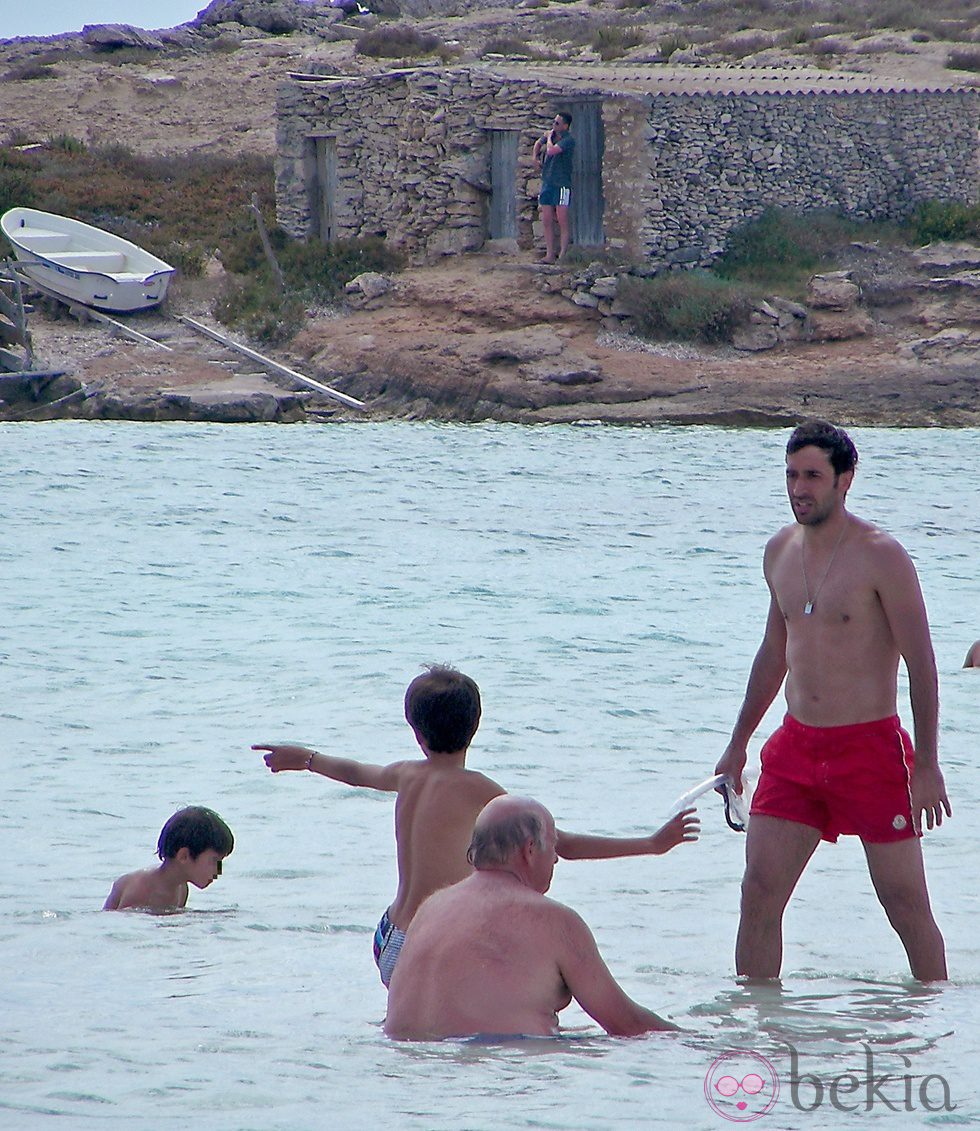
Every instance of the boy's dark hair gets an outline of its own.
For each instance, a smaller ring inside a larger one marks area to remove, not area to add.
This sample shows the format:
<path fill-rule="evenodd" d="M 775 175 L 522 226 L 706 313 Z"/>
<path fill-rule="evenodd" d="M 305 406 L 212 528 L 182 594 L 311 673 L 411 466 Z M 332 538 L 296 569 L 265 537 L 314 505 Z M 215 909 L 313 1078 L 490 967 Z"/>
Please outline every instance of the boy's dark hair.
<path fill-rule="evenodd" d="M 835 475 L 854 469 L 858 462 L 858 454 L 855 446 L 845 431 L 823 420 L 813 420 L 798 426 L 791 435 L 786 447 L 786 454 L 790 455 L 807 446 L 817 446 L 828 453 Z"/>
<path fill-rule="evenodd" d="M 194 860 L 205 850 L 213 850 L 223 858 L 233 851 L 234 837 L 226 823 L 213 810 L 200 806 L 191 806 L 174 813 L 165 824 L 160 834 L 157 847 L 157 854 L 162 861 L 174 858 L 180 849 L 186 847 Z"/>
<path fill-rule="evenodd" d="M 573 118 L 571 113 L 567 111 L 559 111 L 557 116 L 561 117 L 569 128 L 571 127 Z"/>
<path fill-rule="evenodd" d="M 428 670 L 410 683 L 405 696 L 405 717 L 424 742 L 428 750 L 435 753 L 453 753 L 467 748 L 478 727 L 481 715 L 481 702 L 478 686 L 471 678 L 446 665 L 429 665 Z"/>

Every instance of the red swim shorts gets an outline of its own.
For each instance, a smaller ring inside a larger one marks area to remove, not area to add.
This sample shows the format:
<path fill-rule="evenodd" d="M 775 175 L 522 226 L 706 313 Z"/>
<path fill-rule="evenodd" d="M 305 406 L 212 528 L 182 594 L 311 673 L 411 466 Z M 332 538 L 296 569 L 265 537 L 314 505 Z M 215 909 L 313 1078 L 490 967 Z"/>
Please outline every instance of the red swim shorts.
<path fill-rule="evenodd" d="M 806 824 L 819 830 L 823 839 L 835 843 L 839 834 L 856 835 L 871 843 L 896 842 L 915 836 L 909 786 L 915 758 L 911 741 L 895 716 L 870 722 L 836 727 L 805 726 L 787 713 L 781 726 L 768 740 L 761 751 L 761 775 L 752 800 L 751 815 L 767 815 Z"/>

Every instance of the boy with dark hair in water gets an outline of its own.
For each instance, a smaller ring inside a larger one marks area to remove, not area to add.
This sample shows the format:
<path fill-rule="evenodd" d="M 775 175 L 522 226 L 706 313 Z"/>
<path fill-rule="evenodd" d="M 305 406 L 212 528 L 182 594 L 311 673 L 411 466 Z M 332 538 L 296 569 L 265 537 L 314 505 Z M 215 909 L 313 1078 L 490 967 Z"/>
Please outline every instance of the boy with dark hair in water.
<path fill-rule="evenodd" d="M 477 817 L 489 801 L 507 791 L 483 774 L 465 768 L 466 753 L 481 719 L 480 690 L 471 678 L 447 666 L 434 665 L 410 683 L 405 698 L 405 715 L 425 758 L 380 765 L 339 758 L 299 746 L 258 744 L 253 749 L 267 751 L 263 759 L 273 773 L 285 770 L 308 770 L 350 785 L 397 793 L 395 812 L 396 846 L 399 879 L 396 897 L 380 921 L 374 939 L 375 959 L 387 987 L 406 931 L 420 905 L 432 893 L 455 884 L 472 872 L 466 854 Z M 603 858 L 644 854 L 663 854 L 681 842 L 697 840 L 698 823 L 691 808 L 670 819 L 659 831 L 647 837 L 615 838 L 558 832 L 557 854 L 567 859 Z"/>
<path fill-rule="evenodd" d="M 230 829 L 218 815 L 209 808 L 194 806 L 180 810 L 171 816 L 164 826 L 158 839 L 157 854 L 163 862 L 159 867 L 133 872 L 120 877 L 113 885 L 103 910 L 141 909 L 160 912 L 183 908 L 187 904 L 189 882 L 203 889 L 222 873 L 222 860 L 234 850 L 234 839 Z"/>

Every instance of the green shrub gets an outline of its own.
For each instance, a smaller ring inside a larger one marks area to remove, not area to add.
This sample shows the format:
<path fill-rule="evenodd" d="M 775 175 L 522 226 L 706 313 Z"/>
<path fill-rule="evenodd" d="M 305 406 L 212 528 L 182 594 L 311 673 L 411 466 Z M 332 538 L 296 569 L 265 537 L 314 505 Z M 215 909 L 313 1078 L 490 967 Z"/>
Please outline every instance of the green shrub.
<path fill-rule="evenodd" d="M 707 270 L 677 271 L 650 279 L 625 276 L 620 281 L 618 297 L 633 319 L 635 328 L 641 336 L 653 339 L 665 338 L 712 343 L 730 341 L 735 329 L 748 318 L 754 296 L 753 290 L 745 285 L 720 278 Z"/>
<path fill-rule="evenodd" d="M 946 67 L 952 69 L 972 71 L 980 71 L 980 46 L 971 48 L 958 48 L 951 50 L 947 56 Z"/>
<path fill-rule="evenodd" d="M 859 224 L 835 212 L 816 210 L 800 213 L 785 209 L 769 208 L 757 218 L 734 229 L 729 233 L 723 254 L 713 265 L 713 270 L 723 278 L 772 284 L 784 284 L 792 287 L 847 246 L 864 228 Z"/>
<path fill-rule="evenodd" d="M 355 44 L 355 53 L 375 58 L 404 58 L 424 56 L 435 53 L 439 48 L 445 46 L 438 36 L 427 33 L 422 33 L 407 25 L 396 25 L 388 27 L 380 27 L 366 33 L 358 38 Z"/>
<path fill-rule="evenodd" d="M 238 329 L 254 340 L 270 344 L 281 343 L 292 338 L 302 325 L 305 317 L 304 305 L 299 297 L 278 291 L 268 275 L 233 281 L 229 280 L 214 307 L 214 314 L 223 324 Z"/>
<path fill-rule="evenodd" d="M 713 45 L 713 50 L 720 54 L 740 59 L 773 47 L 775 43 L 775 36 L 766 32 L 759 31 L 749 34 L 740 34 L 724 37 L 716 41 Z"/>
<path fill-rule="evenodd" d="M 626 51 L 641 44 L 644 40 L 643 34 L 639 28 L 631 27 L 625 28 L 613 26 L 599 26 L 594 32 L 591 38 L 591 45 L 604 62 L 624 55 Z"/>
<path fill-rule="evenodd" d="M 330 301 L 341 295 L 347 282 L 359 274 L 370 271 L 385 272 L 400 269 L 404 264 L 404 258 L 379 238 L 337 240 L 329 244 L 317 241 L 287 241 L 279 254 L 279 260 L 288 286 L 296 289 L 311 301 Z"/>
<path fill-rule="evenodd" d="M 62 134 L 49 138 L 48 145 L 52 150 L 67 154 L 73 155 L 83 153 L 86 148 L 85 142 L 71 135 L 65 134 Z"/>
<path fill-rule="evenodd" d="M 980 202 L 970 205 L 953 201 L 928 201 L 921 205 L 908 225 L 912 239 L 920 244 L 946 240 L 976 239 L 980 238 Z"/>
<path fill-rule="evenodd" d="M 484 44 L 480 53 L 481 57 L 491 54 L 507 56 L 515 56 L 536 57 L 540 54 L 529 45 L 525 39 L 515 36 L 504 35 L 493 37 Z"/>
<path fill-rule="evenodd" d="M 0 163 L 0 215 L 14 207 L 32 207 L 35 203 L 34 187 L 31 177 L 21 169 L 5 167 Z"/>
<path fill-rule="evenodd" d="M 11 68 L 0 77 L 0 82 L 28 81 L 55 78 L 57 74 L 50 64 L 37 61 L 28 61 L 16 65 Z"/>
<path fill-rule="evenodd" d="M 676 52 L 686 50 L 691 46 L 690 42 L 685 36 L 678 34 L 672 34 L 665 37 L 659 41 L 658 48 L 659 53 L 664 60 L 669 60 L 672 55 Z"/>
<path fill-rule="evenodd" d="M 265 257 L 257 232 L 242 236 L 222 256 L 225 268 L 246 276 L 229 283 L 215 309 L 216 316 L 225 324 L 240 329 L 259 341 L 281 342 L 294 335 L 303 322 L 305 307 L 312 303 L 329 303 L 341 296 L 347 282 L 361 273 L 369 271 L 385 272 L 399 269 L 404 263 L 403 257 L 378 238 L 336 241 L 332 243 L 293 241 L 280 228 L 274 228 L 268 235 L 284 278 L 285 288 L 281 293 L 274 282 L 271 268 Z"/>

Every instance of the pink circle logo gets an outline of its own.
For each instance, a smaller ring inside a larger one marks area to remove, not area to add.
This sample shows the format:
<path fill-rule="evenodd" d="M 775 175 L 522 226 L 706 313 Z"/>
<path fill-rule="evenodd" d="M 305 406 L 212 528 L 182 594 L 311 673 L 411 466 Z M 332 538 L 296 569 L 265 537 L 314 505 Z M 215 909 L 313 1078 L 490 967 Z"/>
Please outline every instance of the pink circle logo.
<path fill-rule="evenodd" d="M 706 1074 L 704 1087 L 705 1095 L 710 1107 L 720 1116 L 734 1122 L 751 1122 L 767 1114 L 775 1104 L 779 1094 L 779 1080 L 774 1068 L 766 1058 L 752 1051 L 731 1051 L 725 1053 L 714 1061 Z"/>

